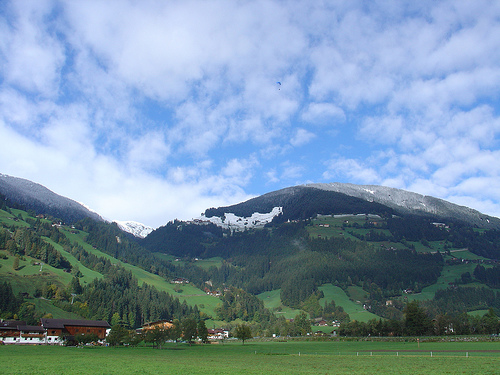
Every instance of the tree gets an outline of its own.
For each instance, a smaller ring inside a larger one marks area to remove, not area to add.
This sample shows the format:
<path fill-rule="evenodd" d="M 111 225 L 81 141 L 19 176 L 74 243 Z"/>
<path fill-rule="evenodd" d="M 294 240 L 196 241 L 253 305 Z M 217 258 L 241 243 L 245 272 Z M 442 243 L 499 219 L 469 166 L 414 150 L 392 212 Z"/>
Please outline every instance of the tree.
<path fill-rule="evenodd" d="M 120 325 L 122 325 L 123 327 L 122 320 L 119 313 L 117 312 L 116 312 L 112 315 L 111 322 L 111 326 Z"/>
<path fill-rule="evenodd" d="M 302 312 L 295 316 L 294 320 L 294 324 L 296 327 L 300 335 L 305 335 L 310 332 L 311 332 L 311 325 L 310 321 L 307 317 L 306 313 L 302 311 Z"/>
<path fill-rule="evenodd" d="M 208 330 L 206 326 L 205 321 L 201 320 L 200 320 L 198 322 L 197 332 L 198 330 L 198 337 L 201 339 L 202 343 L 208 343 Z"/>
<path fill-rule="evenodd" d="M 182 336 L 182 325 L 179 319 L 175 319 L 172 321 L 173 325 L 168 331 L 168 339 L 173 340 L 177 343 L 178 339 Z"/>
<path fill-rule="evenodd" d="M 187 318 L 183 320 L 182 324 L 182 328 L 184 340 L 188 341 L 190 345 L 193 343 L 194 339 L 197 335 L 197 325 L 196 321 L 192 318 Z"/>
<path fill-rule="evenodd" d="M 19 268 L 19 257 L 16 256 L 13 261 L 13 266 L 12 266 L 15 271 L 17 271 Z"/>
<path fill-rule="evenodd" d="M 243 345 L 245 340 L 248 339 L 252 338 L 252 334 L 251 329 L 248 325 L 244 324 L 240 324 L 235 328 L 234 335 L 237 338 L 241 340 Z"/>
<path fill-rule="evenodd" d="M 418 301 L 409 302 L 405 308 L 405 322 L 406 334 L 413 336 L 418 336 L 423 335 L 429 332 L 432 325 L 430 319 L 427 315 L 424 309 L 420 307 Z"/>
<path fill-rule="evenodd" d="M 85 345 L 90 343 L 97 342 L 99 339 L 96 333 L 79 333 L 74 336 L 74 338 L 75 342 L 79 345 Z"/>
<path fill-rule="evenodd" d="M 156 348 L 161 349 L 161 345 L 167 340 L 168 336 L 168 330 L 163 328 L 155 327 L 156 328 L 146 330 L 144 337 L 144 341 L 153 343 L 153 347 L 158 347 Z"/>
<path fill-rule="evenodd" d="M 113 325 L 106 339 L 106 341 L 110 344 L 108 345 L 115 346 L 122 345 L 128 341 L 129 337 L 129 333 L 127 329 L 118 324 L 114 325 Z"/>
<path fill-rule="evenodd" d="M 78 277 L 75 276 L 71 281 L 69 287 L 71 293 L 77 294 L 81 294 L 82 292 L 82 288 L 80 283 Z"/>
<path fill-rule="evenodd" d="M 28 302 L 24 302 L 20 307 L 18 314 L 18 319 L 24 321 L 26 321 L 26 324 L 31 325 L 36 325 L 39 321 L 41 315 L 37 310 L 36 312 L 36 307 L 34 303 Z"/>

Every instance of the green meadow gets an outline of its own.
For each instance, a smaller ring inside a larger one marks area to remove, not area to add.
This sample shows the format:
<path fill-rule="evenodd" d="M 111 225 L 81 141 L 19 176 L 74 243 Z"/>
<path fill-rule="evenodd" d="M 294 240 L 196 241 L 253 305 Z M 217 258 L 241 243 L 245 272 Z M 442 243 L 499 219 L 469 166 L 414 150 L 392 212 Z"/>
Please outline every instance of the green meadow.
<path fill-rule="evenodd" d="M 167 344 L 161 350 L 148 347 L 124 348 L 96 347 L 10 346 L 0 347 L 0 358 L 3 373 L 14 374 L 175 374 L 374 374 L 382 373 L 403 374 L 496 374 L 500 365 L 499 343 L 468 342 L 440 343 L 345 341 L 303 341 L 265 342 L 249 340 L 244 345 L 236 341 L 227 341 L 223 344 L 201 345 Z"/>
<path fill-rule="evenodd" d="M 323 307 L 327 301 L 328 302 L 334 300 L 337 306 L 341 306 L 350 316 L 351 320 L 355 320 L 363 322 L 367 322 L 371 319 L 378 319 L 380 318 L 376 315 L 364 310 L 362 300 L 358 302 L 353 302 L 359 300 L 366 294 L 361 287 L 349 287 L 348 291 L 352 297 L 347 296 L 346 292 L 339 287 L 330 284 L 326 284 L 318 288 L 323 292 L 324 296 L 319 302 Z M 300 310 L 293 309 L 282 305 L 280 298 L 280 289 L 259 294 L 258 296 L 264 303 L 265 307 L 269 309 L 279 316 L 283 316 L 287 319 L 293 318 L 300 313 Z M 331 327 L 327 327 L 331 330 Z"/>

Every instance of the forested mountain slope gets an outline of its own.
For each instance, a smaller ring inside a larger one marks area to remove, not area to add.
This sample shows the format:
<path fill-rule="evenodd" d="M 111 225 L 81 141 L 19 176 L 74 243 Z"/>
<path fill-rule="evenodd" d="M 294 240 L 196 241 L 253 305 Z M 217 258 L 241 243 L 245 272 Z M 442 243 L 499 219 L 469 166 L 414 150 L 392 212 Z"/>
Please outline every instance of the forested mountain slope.
<path fill-rule="evenodd" d="M 500 307 L 499 278 L 500 230 L 480 227 L 464 219 L 409 212 L 378 202 L 316 187 L 294 187 L 262 196 L 234 206 L 207 210 L 206 217 L 231 213 L 240 216 L 250 216 L 256 212 L 269 212 L 275 207 L 283 207 L 281 212 L 267 227 L 234 232 L 203 220 L 170 222 L 154 231 L 142 240 L 123 232 L 117 225 L 86 217 L 70 225 L 60 225 L 49 216 L 34 217 L 34 213 L 9 206 L 10 200 L 0 196 L 0 290 L 4 300 L 0 305 L 0 316 L 8 318 L 16 314 L 32 321 L 45 312 L 40 308 L 39 297 L 59 308 L 90 319 L 117 320 L 134 328 L 149 320 L 191 316 L 227 324 L 229 320 L 247 321 L 263 332 L 298 333 L 301 329 L 279 317 L 281 309 L 293 309 L 312 318 L 327 318 L 346 324 L 350 318 L 331 296 L 325 300 L 324 290 L 341 290 L 364 309 L 385 318 L 400 321 L 409 302 L 418 299 L 431 316 L 456 315 L 475 310 Z M 269 311 L 255 295 L 265 293 L 279 295 L 278 305 Z"/>

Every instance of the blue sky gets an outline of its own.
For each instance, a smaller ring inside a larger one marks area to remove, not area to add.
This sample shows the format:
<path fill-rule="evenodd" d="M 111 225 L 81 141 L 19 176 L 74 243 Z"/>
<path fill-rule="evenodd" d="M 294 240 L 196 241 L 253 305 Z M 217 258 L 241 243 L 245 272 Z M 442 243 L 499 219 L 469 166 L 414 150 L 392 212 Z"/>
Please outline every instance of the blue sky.
<path fill-rule="evenodd" d="M 157 227 L 175 218 L 189 219 L 212 207 L 237 203 L 251 197 L 285 187 L 312 182 L 343 182 L 385 185 L 443 198 L 500 217 L 500 105 L 500 3 L 496 1 L 154 1 L 20 1 L 2 1 L 0 14 L 0 172 L 41 183 L 57 193 L 82 202 L 109 219 L 138 221 Z"/>

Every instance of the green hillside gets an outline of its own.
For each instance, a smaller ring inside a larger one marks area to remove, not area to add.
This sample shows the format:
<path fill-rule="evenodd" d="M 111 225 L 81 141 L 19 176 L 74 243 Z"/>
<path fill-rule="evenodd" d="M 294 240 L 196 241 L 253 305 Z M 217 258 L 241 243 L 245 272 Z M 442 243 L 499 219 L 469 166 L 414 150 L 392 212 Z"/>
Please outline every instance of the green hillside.
<path fill-rule="evenodd" d="M 0 261 L 0 281 L 6 281 L 10 283 L 15 294 L 24 293 L 28 295 L 26 301 L 33 302 L 40 310 L 58 317 L 64 316 L 68 317 L 78 316 L 70 312 L 65 312 L 58 307 L 53 305 L 50 300 L 41 300 L 33 297 L 43 286 L 53 284 L 60 288 L 67 288 L 75 275 L 62 269 L 53 267 L 48 264 L 41 264 L 38 259 L 26 255 L 18 257 L 18 266 L 15 271 L 13 267 L 16 256 L 11 255 L 5 250 L 0 249 L 0 254 L 4 254 Z M 183 284 L 180 288 L 163 277 L 151 273 L 131 264 L 120 261 L 94 247 L 86 242 L 87 232 L 77 230 L 69 226 L 61 226 L 58 231 L 66 238 L 68 243 L 80 246 L 89 253 L 97 257 L 108 260 L 112 265 L 118 265 L 131 273 L 138 281 L 140 285 L 147 284 L 154 287 L 158 290 L 166 292 L 192 306 L 198 305 L 199 310 L 210 316 L 215 316 L 214 309 L 220 301 L 217 297 L 208 295 L 203 291 L 191 284 Z M 82 264 L 74 255 L 67 251 L 68 246 L 64 246 L 45 236 L 42 236 L 43 241 L 51 245 L 70 263 L 73 270 L 78 270 L 80 284 L 84 286 L 89 284 L 92 280 L 103 278 L 103 274 Z M 17 228 L 30 228 L 30 224 L 25 219 L 36 221 L 35 217 L 31 216 L 25 211 L 12 209 L 10 213 L 0 209 L 0 227 L 8 228 L 9 232 L 13 233 Z M 217 261 L 206 262 L 207 265 L 216 265 Z M 50 220 L 41 219 L 47 222 Z"/>
<path fill-rule="evenodd" d="M 149 320 L 193 317 L 205 320 L 208 326 L 233 326 L 244 322 L 261 334 L 300 335 L 309 333 L 307 325 L 324 319 L 329 321 L 330 327 L 314 327 L 314 331 L 332 332 L 332 321 L 349 324 L 351 332 L 369 332 L 360 330 L 357 324 L 368 324 L 372 330 L 376 319 L 388 335 L 404 332 L 405 309 L 415 301 L 436 321 L 470 311 L 486 311 L 490 318 L 500 310 L 498 267 L 490 256 L 498 251 L 497 232 L 472 229 L 453 223 L 433 223 L 430 219 L 369 215 L 321 216 L 315 219 L 275 224 L 262 229 L 231 233 L 213 225 L 200 225 L 175 221 L 159 229 L 152 240 L 136 240 L 113 224 L 84 219 L 72 225 L 64 225 L 49 217 L 35 217 L 34 213 L 6 207 L 0 213 L 0 282 L 7 282 L 13 291 L 2 285 L 18 314 L 25 314 L 34 319 L 48 313 L 55 317 L 77 317 L 120 321 L 134 329 Z M 13 311 L 0 311 L 1 317 L 12 318 Z M 24 299 L 12 300 L 21 293 Z"/>

